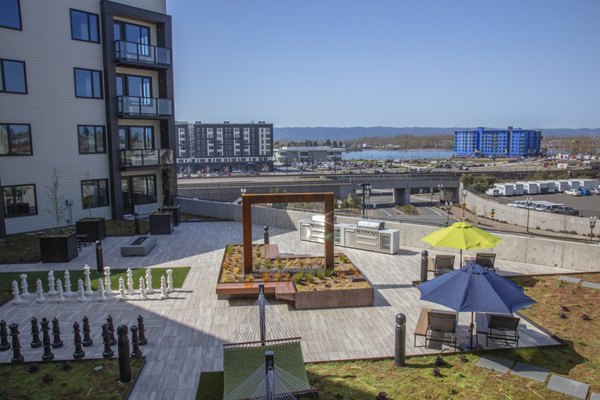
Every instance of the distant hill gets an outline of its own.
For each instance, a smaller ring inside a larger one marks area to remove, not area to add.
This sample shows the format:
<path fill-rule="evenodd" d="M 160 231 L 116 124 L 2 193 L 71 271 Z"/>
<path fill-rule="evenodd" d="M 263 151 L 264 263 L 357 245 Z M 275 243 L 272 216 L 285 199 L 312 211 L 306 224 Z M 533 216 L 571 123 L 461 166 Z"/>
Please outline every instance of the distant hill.
<path fill-rule="evenodd" d="M 380 136 L 411 135 L 417 135 L 421 136 L 432 135 L 452 135 L 455 130 L 473 129 L 474 128 L 451 127 L 446 128 L 432 127 L 274 127 L 274 140 L 292 140 L 296 141 L 303 140 L 324 140 L 329 139 L 333 141 L 356 139 L 365 137 Z M 547 137 L 550 136 L 600 136 L 600 128 L 579 128 L 575 129 L 567 128 L 554 128 L 550 129 L 542 129 L 542 134 Z"/>

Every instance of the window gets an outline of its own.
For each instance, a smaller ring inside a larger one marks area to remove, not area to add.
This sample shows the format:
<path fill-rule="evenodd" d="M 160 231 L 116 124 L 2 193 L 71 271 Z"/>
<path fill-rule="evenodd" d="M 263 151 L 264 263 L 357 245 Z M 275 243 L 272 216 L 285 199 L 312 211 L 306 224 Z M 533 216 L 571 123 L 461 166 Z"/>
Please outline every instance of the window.
<path fill-rule="evenodd" d="M 32 150 L 30 124 L 0 124 L 0 156 L 28 155 L 32 155 Z"/>
<path fill-rule="evenodd" d="M 25 66 L 25 62 L 12 60 L 0 59 L 0 92 L 26 94 L 27 90 Z"/>
<path fill-rule="evenodd" d="M 79 154 L 106 153 L 105 144 L 105 130 L 104 126 L 90 126 L 78 125 L 78 130 Z"/>
<path fill-rule="evenodd" d="M 119 137 L 120 149 L 154 149 L 154 140 L 153 127 L 149 126 L 144 127 L 142 126 L 121 126 L 119 129 Z"/>
<path fill-rule="evenodd" d="M 0 26 L 13 29 L 20 30 L 22 29 L 21 22 L 20 9 L 20 5 L 19 0 L 0 0 Z"/>
<path fill-rule="evenodd" d="M 109 206 L 108 185 L 108 179 L 99 179 L 97 180 L 85 180 L 81 181 L 82 199 L 82 204 L 84 209 Z"/>
<path fill-rule="evenodd" d="M 121 40 L 136 43 L 144 45 L 150 45 L 150 29 L 149 27 L 118 21 L 114 21 L 114 41 Z"/>
<path fill-rule="evenodd" d="M 157 201 L 156 190 L 156 177 L 153 175 L 149 175 L 147 176 L 133 176 L 132 179 L 134 200 L 134 204 L 139 204 L 154 203 Z"/>
<path fill-rule="evenodd" d="M 126 96 L 148 98 L 152 97 L 152 81 L 151 77 L 131 75 L 116 74 L 117 96 Z"/>
<path fill-rule="evenodd" d="M 75 93 L 76 97 L 89 98 L 96 98 L 101 99 L 103 95 L 102 92 L 102 80 L 101 71 L 92 70 L 77 68 L 74 69 L 75 79 Z"/>
<path fill-rule="evenodd" d="M 72 39 L 100 43 L 99 34 L 98 15 L 82 11 L 72 9 L 70 10 L 71 22 L 71 29 Z"/>
<path fill-rule="evenodd" d="M 33 184 L 29 184 L 25 185 L 2 186 L 2 194 L 4 201 L 4 216 L 7 218 L 33 215 L 37 215 L 37 207 L 35 185 Z"/>

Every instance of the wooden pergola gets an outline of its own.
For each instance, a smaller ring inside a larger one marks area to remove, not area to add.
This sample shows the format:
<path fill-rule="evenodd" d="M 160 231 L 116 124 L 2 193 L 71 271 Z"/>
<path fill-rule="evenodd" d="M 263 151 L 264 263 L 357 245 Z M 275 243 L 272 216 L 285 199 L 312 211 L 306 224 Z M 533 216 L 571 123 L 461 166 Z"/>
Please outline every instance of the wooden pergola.
<path fill-rule="evenodd" d="M 324 242 L 325 258 L 325 265 L 327 269 L 333 269 L 334 265 L 334 192 L 326 193 L 283 193 L 261 194 L 242 194 L 242 215 L 243 235 L 244 257 L 244 274 L 250 274 L 252 271 L 252 206 L 254 204 L 277 203 L 312 202 L 321 202 L 324 204 L 325 222 L 325 238 Z"/>

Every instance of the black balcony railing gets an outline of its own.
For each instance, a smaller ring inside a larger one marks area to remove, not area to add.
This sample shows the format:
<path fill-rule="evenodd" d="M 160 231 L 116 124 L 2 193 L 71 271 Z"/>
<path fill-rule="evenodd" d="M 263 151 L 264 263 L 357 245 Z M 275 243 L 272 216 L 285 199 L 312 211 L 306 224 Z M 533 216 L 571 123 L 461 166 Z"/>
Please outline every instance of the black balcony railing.
<path fill-rule="evenodd" d="M 121 150 L 120 155 L 121 168 L 124 169 L 140 167 L 145 167 L 166 166 L 174 164 L 174 149 L 137 149 L 135 150 Z"/>
<path fill-rule="evenodd" d="M 173 115 L 173 108 L 171 99 L 143 97 L 121 96 L 117 96 L 117 109 L 120 116 L 155 118 L 167 118 Z"/>
<path fill-rule="evenodd" d="M 170 49 L 150 45 L 118 40 L 119 41 L 115 41 L 115 59 L 117 63 L 123 63 L 144 64 L 152 66 L 167 67 L 171 66 L 171 53 Z"/>

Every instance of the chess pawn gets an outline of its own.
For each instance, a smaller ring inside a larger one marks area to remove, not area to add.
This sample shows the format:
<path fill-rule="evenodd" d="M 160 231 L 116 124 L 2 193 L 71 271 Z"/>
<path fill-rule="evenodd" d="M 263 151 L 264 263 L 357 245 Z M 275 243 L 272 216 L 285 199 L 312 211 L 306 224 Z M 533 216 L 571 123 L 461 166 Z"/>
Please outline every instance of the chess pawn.
<path fill-rule="evenodd" d="M 111 341 L 110 332 L 107 324 L 103 324 L 102 327 L 102 334 L 104 349 L 103 353 L 102 353 L 104 358 L 110 358 L 114 356 L 114 352 L 111 347 Z"/>
<path fill-rule="evenodd" d="M 142 352 L 139 346 L 139 344 L 138 327 L 134 325 L 130 327 L 130 328 L 132 335 L 131 340 L 132 344 L 132 348 L 131 357 L 142 357 Z"/>
<path fill-rule="evenodd" d="M 137 318 L 138 323 L 139 335 L 139 345 L 143 346 L 147 344 L 147 339 L 145 336 L 145 331 L 144 320 L 143 318 L 140 314 Z"/>
<path fill-rule="evenodd" d="M 7 325 L 5 321 L 1 319 L 0 324 L 0 351 L 6 351 L 10 349 L 10 343 L 8 342 L 8 338 Z"/>
<path fill-rule="evenodd" d="M 52 330 L 53 340 L 52 347 L 55 348 L 59 348 L 63 346 L 63 341 L 62 341 L 60 336 L 61 332 L 60 331 L 59 322 L 57 318 L 52 319 Z"/>
<path fill-rule="evenodd" d="M 169 295 L 166 286 L 166 279 L 164 275 L 162 276 L 161 277 L 161 284 L 160 288 L 161 292 L 160 299 L 163 300 L 169 298 Z"/>
<path fill-rule="evenodd" d="M 167 276 L 167 292 L 171 293 L 172 292 L 174 291 L 173 284 L 173 277 L 172 275 L 173 271 L 172 269 L 168 269 L 166 270 Z"/>
<path fill-rule="evenodd" d="M 144 277 L 140 277 L 139 280 L 139 292 L 140 290 L 139 299 L 142 300 L 147 300 L 146 290 L 145 286 L 145 282 Z"/>
<path fill-rule="evenodd" d="M 117 295 L 117 299 L 120 300 L 126 300 L 127 298 L 127 297 L 125 289 L 123 277 L 119 277 L 119 294 Z"/>
<path fill-rule="evenodd" d="M 18 283 L 15 279 L 12 283 L 12 290 L 13 298 L 12 303 L 15 305 L 22 304 L 22 300 L 20 296 L 19 290 Z"/>
<path fill-rule="evenodd" d="M 39 334 L 40 333 L 37 319 L 34 316 L 31 321 L 31 330 L 32 338 L 31 347 L 35 349 L 41 347 L 42 343 L 40 339 Z"/>
<path fill-rule="evenodd" d="M 81 278 L 79 279 L 78 280 L 78 297 L 77 301 L 80 302 L 86 302 L 87 300 L 85 296 L 83 280 Z"/>
<path fill-rule="evenodd" d="M 44 352 L 42 356 L 42 361 L 49 361 L 54 359 L 54 355 L 51 350 L 51 344 L 49 332 L 50 328 L 49 327 L 49 321 L 44 317 L 41 322 L 43 335 L 43 346 Z"/>
<path fill-rule="evenodd" d="M 64 275 L 64 284 L 65 288 L 64 292 L 64 296 L 71 297 L 73 294 L 71 287 L 70 272 L 67 270 L 65 270 Z"/>
<path fill-rule="evenodd" d="M 104 281 L 105 291 L 106 295 L 112 295 L 113 293 L 111 285 L 111 277 L 110 279 L 111 273 L 111 269 L 109 266 L 105 266 L 104 271 Z"/>
<path fill-rule="evenodd" d="M 98 278 L 98 290 L 99 296 L 98 301 L 104 302 L 108 300 L 107 299 L 105 295 L 105 292 L 102 278 Z"/>
<path fill-rule="evenodd" d="M 48 274 L 48 295 L 53 296 L 57 295 L 57 292 L 55 288 L 55 280 L 54 273 L 53 271 L 49 271 Z"/>
<path fill-rule="evenodd" d="M 30 295 L 28 290 L 27 275 L 28 274 L 22 274 L 20 275 L 21 285 L 21 296 L 23 297 L 27 297 Z"/>
<path fill-rule="evenodd" d="M 20 351 L 21 347 L 19 337 L 18 338 L 19 332 L 19 324 L 14 323 L 9 326 L 10 332 L 12 339 L 13 356 L 10 362 L 23 362 L 24 358 Z"/>
<path fill-rule="evenodd" d="M 116 345 L 117 341 L 117 340 L 115 336 L 115 332 L 113 319 L 111 315 L 110 314 L 107 318 L 107 325 L 110 335 L 110 344 L 111 346 Z"/>
<path fill-rule="evenodd" d="M 153 286 L 152 278 L 151 269 L 146 269 L 145 271 L 146 283 L 145 281 L 146 289 L 146 293 L 148 294 L 152 294 L 154 293 Z"/>
<path fill-rule="evenodd" d="M 130 295 L 134 295 L 135 293 L 135 291 L 133 281 L 133 274 L 131 268 L 128 268 L 127 273 L 127 294 Z"/>
<path fill-rule="evenodd" d="M 42 283 L 41 279 L 37 279 L 36 284 L 36 293 L 37 297 L 36 298 L 36 302 L 41 303 L 45 302 L 46 301 L 44 296 L 43 294 L 43 290 Z"/>
<path fill-rule="evenodd" d="M 80 333 L 80 328 L 78 322 L 75 322 L 73 325 L 74 340 L 75 350 L 72 356 L 76 359 L 80 359 L 84 357 L 85 357 L 85 353 L 82 347 L 82 343 Z"/>
<path fill-rule="evenodd" d="M 91 287 L 90 272 L 90 267 L 86 264 L 83 269 L 84 271 L 84 276 L 85 282 L 84 280 L 85 288 L 85 292 L 84 292 L 86 296 L 92 296 L 93 292 Z"/>
<path fill-rule="evenodd" d="M 84 316 L 83 321 L 83 328 L 82 328 L 84 336 L 82 343 L 84 347 L 88 347 L 93 345 L 93 340 L 90 335 L 90 331 L 89 320 L 87 316 Z"/>
<path fill-rule="evenodd" d="M 56 281 L 57 293 L 57 297 L 56 302 L 59 303 L 64 303 L 65 301 L 62 285 L 62 283 L 60 279 L 57 279 Z"/>

